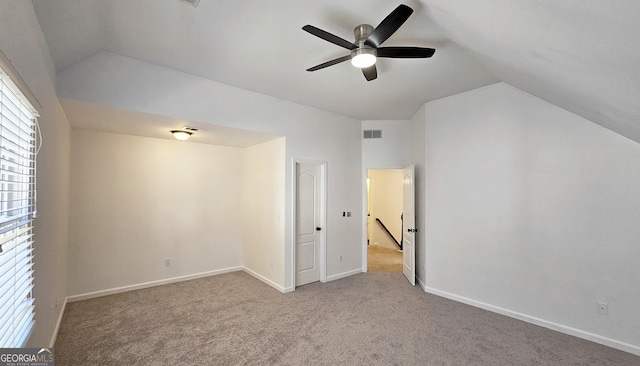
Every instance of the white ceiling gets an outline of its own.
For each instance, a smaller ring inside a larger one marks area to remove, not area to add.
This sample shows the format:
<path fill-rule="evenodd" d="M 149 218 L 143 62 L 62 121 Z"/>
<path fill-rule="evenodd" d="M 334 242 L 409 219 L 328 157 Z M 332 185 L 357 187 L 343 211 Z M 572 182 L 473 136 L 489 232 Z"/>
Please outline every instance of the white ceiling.
<path fill-rule="evenodd" d="M 134 111 L 122 110 L 80 101 L 63 99 L 61 103 L 67 115 L 73 116 L 74 127 L 86 129 L 96 129 L 107 132 L 165 139 L 174 139 L 170 132 L 172 130 L 179 130 L 185 127 L 197 128 L 199 132 L 194 133 L 189 140 L 191 142 L 242 148 L 248 147 L 280 137 L 279 136 L 258 132 L 200 122 L 186 121 L 168 117 Z"/>
<path fill-rule="evenodd" d="M 391 119 L 409 119 L 425 102 L 497 82 L 503 81 L 591 120 L 635 140 L 640 141 L 640 24 L 640 2 L 632 0 L 566 0 L 562 1 L 540 0 L 438 0 L 404 1 L 416 11 L 403 26 L 384 45 L 408 45 L 437 48 L 432 59 L 379 59 L 377 80 L 368 83 L 359 71 L 347 62 L 311 73 L 304 69 L 345 54 L 345 50 L 302 31 L 302 25 L 310 24 L 352 41 L 352 28 L 361 23 L 376 25 L 400 3 L 381 0 L 324 1 L 300 0 L 263 1 L 201 0 L 197 8 L 176 0 L 32 0 L 56 67 L 60 71 L 102 50 L 109 51 L 243 88 L 362 120 Z M 75 117 L 65 109 L 73 125 Z"/>

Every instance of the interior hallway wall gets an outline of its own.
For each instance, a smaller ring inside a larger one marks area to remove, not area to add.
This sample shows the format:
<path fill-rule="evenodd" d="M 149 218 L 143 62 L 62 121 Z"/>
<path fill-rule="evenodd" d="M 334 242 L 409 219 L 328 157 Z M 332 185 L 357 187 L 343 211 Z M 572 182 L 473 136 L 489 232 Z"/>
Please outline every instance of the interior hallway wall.
<path fill-rule="evenodd" d="M 242 222 L 240 226 L 240 233 L 243 239 L 243 258 L 242 263 L 246 270 L 282 291 L 284 290 L 284 272 L 278 269 L 284 268 L 285 238 L 285 158 L 286 138 L 280 138 L 243 149 L 243 166 L 242 189 L 243 204 L 242 211 Z"/>
<path fill-rule="evenodd" d="M 34 266 L 35 328 L 28 342 L 27 347 L 47 347 L 52 345 L 57 323 L 62 314 L 62 306 L 67 293 L 67 245 L 69 238 L 69 185 L 70 163 L 70 126 L 55 92 L 55 68 L 34 11 L 30 1 L 0 0 L 0 48 L 10 60 L 42 106 L 39 122 L 42 134 L 43 144 L 37 159 L 38 218 L 34 221 Z"/>
<path fill-rule="evenodd" d="M 640 354 L 640 320 L 638 316 L 640 267 L 637 260 L 640 256 L 640 145 L 578 116 L 505 84 L 501 83 L 427 103 L 425 107 L 426 129 L 426 281 L 429 291 L 519 317 Z M 608 303 L 609 312 L 607 316 L 598 313 L 598 302 Z"/>

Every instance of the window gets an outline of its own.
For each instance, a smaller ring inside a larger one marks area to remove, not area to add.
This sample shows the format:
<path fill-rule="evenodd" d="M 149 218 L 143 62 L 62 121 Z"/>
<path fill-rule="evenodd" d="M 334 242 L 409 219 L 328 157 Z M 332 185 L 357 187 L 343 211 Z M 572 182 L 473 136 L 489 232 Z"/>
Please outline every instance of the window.
<path fill-rule="evenodd" d="M 37 112 L 25 94 L 32 96 L 24 84 L 0 50 L 0 348 L 16 348 L 24 346 L 35 324 L 34 316 L 33 279 L 33 220 L 36 214 L 36 168 Z"/>

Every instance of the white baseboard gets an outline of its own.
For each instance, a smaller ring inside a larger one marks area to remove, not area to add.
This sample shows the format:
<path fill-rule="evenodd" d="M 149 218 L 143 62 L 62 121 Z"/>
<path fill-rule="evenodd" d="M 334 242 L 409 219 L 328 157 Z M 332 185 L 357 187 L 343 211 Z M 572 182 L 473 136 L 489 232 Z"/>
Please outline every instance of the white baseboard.
<path fill-rule="evenodd" d="M 281 286 L 267 278 L 250 269 L 246 267 L 243 267 L 244 272 L 245 272 L 250 275 L 264 283 L 279 291 L 283 293 L 287 292 L 285 288 Z"/>
<path fill-rule="evenodd" d="M 362 268 L 334 275 L 328 276 L 327 275 L 326 282 L 328 282 L 351 276 L 357 274 L 362 273 Z"/>
<path fill-rule="evenodd" d="M 520 320 L 556 331 L 594 342 L 640 356 L 640 347 L 613 339 L 571 327 L 549 321 L 488 304 L 429 287 L 425 287 L 426 292 L 486 310 Z"/>
<path fill-rule="evenodd" d="M 422 280 L 422 279 L 417 276 L 416 275 L 416 279 L 419 286 L 426 292 L 429 292 L 427 291 L 427 287 L 426 285 Z"/>
<path fill-rule="evenodd" d="M 323 283 L 324 283 L 348 277 L 357 274 L 362 273 L 366 273 L 367 271 L 362 268 L 354 270 L 334 275 L 328 276 L 323 280 L 323 279 L 319 280 Z M 287 293 L 295 291 L 295 286 L 291 286 L 284 289 L 283 293 Z"/>
<path fill-rule="evenodd" d="M 284 289 L 283 293 L 289 293 L 295 291 L 295 287 L 294 286 L 290 286 L 285 288 Z"/>
<path fill-rule="evenodd" d="M 50 348 L 54 348 L 57 337 L 61 324 L 66 307 L 68 300 L 66 296 L 62 305 L 61 310 L 58 315 L 58 318 L 56 324 L 49 346 Z"/>
<path fill-rule="evenodd" d="M 72 302 L 94 298 L 114 294 L 135 290 L 184 281 L 211 276 L 243 270 L 243 267 L 239 266 L 237 267 L 231 267 L 223 269 L 211 271 L 176 277 L 132 285 L 98 291 L 82 294 L 74 295 L 67 297 L 66 301 Z"/>

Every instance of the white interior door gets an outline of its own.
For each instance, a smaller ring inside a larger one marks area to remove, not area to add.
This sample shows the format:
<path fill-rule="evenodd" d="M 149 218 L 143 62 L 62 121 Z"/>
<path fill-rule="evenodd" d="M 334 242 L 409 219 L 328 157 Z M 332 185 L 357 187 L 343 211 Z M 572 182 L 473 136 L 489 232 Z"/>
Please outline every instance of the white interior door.
<path fill-rule="evenodd" d="M 296 256 L 296 268 L 295 285 L 299 286 L 320 280 L 320 264 L 321 242 L 322 238 L 321 231 L 323 228 L 321 224 L 321 166 L 307 163 L 296 163 L 296 246 L 295 250 Z"/>
<path fill-rule="evenodd" d="M 403 272 L 411 284 L 415 286 L 415 234 L 417 230 L 415 228 L 415 200 L 414 177 L 414 166 L 412 165 L 403 169 L 403 225 L 404 229 L 403 234 Z"/>

